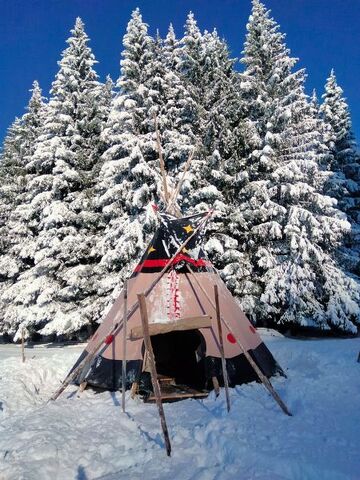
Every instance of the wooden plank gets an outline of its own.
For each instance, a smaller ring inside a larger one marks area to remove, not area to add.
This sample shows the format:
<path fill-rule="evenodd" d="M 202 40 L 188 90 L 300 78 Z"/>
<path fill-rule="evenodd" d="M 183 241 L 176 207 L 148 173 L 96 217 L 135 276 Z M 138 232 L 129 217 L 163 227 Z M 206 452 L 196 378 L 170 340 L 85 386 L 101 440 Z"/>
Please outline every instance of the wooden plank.
<path fill-rule="evenodd" d="M 224 351 L 223 338 L 221 320 L 220 304 L 219 301 L 218 286 L 214 285 L 215 304 L 216 306 L 217 321 L 219 341 L 219 348 L 221 356 L 221 361 L 224 384 L 226 397 L 227 407 L 227 411 L 230 412 L 230 403 L 229 388 L 227 371 Z"/>
<path fill-rule="evenodd" d="M 193 398 L 207 398 L 209 393 L 205 392 L 198 392 L 194 393 L 188 392 L 181 393 L 183 392 L 177 392 L 173 391 L 175 392 L 163 393 L 161 395 L 161 399 L 164 401 L 181 400 Z M 156 401 L 155 396 L 149 396 L 145 401 L 145 403 L 151 403 Z"/>
<path fill-rule="evenodd" d="M 162 386 L 166 384 L 167 385 L 175 384 L 175 378 L 173 377 L 169 377 L 164 375 L 158 374 L 158 380 L 161 386 Z"/>
<path fill-rule="evenodd" d="M 270 393 L 283 411 L 286 415 L 293 416 L 289 410 L 278 394 L 272 385 L 269 379 L 265 376 L 237 337 L 233 332 L 230 327 L 227 321 L 221 316 L 221 320 L 224 324 L 228 330 L 233 336 L 240 349 L 251 366 L 254 370 L 260 380 Z M 190 266 L 187 264 L 186 266 L 192 277 L 197 284 L 200 289 L 206 297 L 211 305 L 216 309 L 214 303 L 200 283 Z"/>
<path fill-rule="evenodd" d="M 205 391 L 201 391 L 193 389 L 185 385 L 161 384 L 161 399 L 165 401 L 172 401 L 185 399 L 190 398 L 206 398 L 210 392 Z M 151 395 L 144 401 L 150 403 L 154 401 L 156 396 Z"/>
<path fill-rule="evenodd" d="M 166 422 L 165 415 L 162 403 L 161 397 L 161 393 L 159 383 L 157 377 L 157 373 L 156 369 L 155 358 L 152 347 L 149 331 L 148 317 L 147 312 L 145 294 L 138 294 L 138 298 L 143 329 L 143 333 L 145 346 L 148 356 L 152 383 L 157 405 L 164 437 L 167 455 L 171 457 L 171 445 Z"/>
<path fill-rule="evenodd" d="M 184 317 L 179 319 L 175 321 L 163 323 L 149 323 L 149 332 L 150 336 L 167 333 L 173 331 L 181 331 L 197 329 L 203 328 L 207 328 L 212 326 L 211 321 L 211 317 L 207 315 L 191 317 Z M 143 338 L 143 331 L 142 326 L 137 326 L 132 328 L 130 334 L 128 338 L 131 340 L 137 340 Z"/>
<path fill-rule="evenodd" d="M 127 332 L 127 298 L 128 294 L 127 289 L 127 280 L 125 280 L 124 285 L 124 303 L 123 326 L 123 349 L 122 372 L 122 409 L 125 414 L 125 401 L 126 381 L 126 377 L 127 373 L 126 366 L 126 354 Z"/>

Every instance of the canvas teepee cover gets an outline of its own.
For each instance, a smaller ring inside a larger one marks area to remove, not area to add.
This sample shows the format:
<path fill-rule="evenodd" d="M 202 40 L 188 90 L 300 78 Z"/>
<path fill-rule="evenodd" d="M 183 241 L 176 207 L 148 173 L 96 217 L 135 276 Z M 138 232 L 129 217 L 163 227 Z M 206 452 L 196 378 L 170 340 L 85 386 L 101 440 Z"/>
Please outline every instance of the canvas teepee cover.
<path fill-rule="evenodd" d="M 281 370 L 270 352 L 206 257 L 201 247 L 202 232 L 200 228 L 180 254 L 176 255 L 170 268 L 147 296 L 147 304 L 150 328 L 164 332 L 151 337 L 156 360 L 157 373 L 175 377 L 178 382 L 202 388 L 211 388 L 211 377 L 216 376 L 222 383 L 222 372 L 215 311 L 212 305 L 189 273 L 187 265 L 191 267 L 198 280 L 209 296 L 213 297 L 214 285 L 218 286 L 221 314 L 231 328 L 231 334 L 225 327 L 223 333 L 226 364 L 230 386 L 256 380 L 257 376 L 237 344 L 234 336 L 240 339 L 242 344 L 265 375 L 269 377 Z M 178 219 L 161 213 L 159 228 L 128 282 L 128 309 L 137 302 L 137 294 L 146 291 L 158 274 L 204 219 L 205 214 L 199 214 Z M 87 380 L 87 384 L 111 390 L 118 390 L 122 385 L 123 340 L 124 292 L 122 292 L 103 321 L 73 368 L 81 362 L 101 339 L 115 327 L 116 334 L 107 336 L 104 344 L 91 364 L 77 377 L 77 383 Z M 138 308 L 128 319 L 126 350 L 126 384 L 129 389 L 134 381 L 140 384 L 140 389 L 149 390 L 151 384 L 144 353 L 140 313 Z M 188 320 L 191 330 L 175 331 L 180 323 L 184 326 Z"/>

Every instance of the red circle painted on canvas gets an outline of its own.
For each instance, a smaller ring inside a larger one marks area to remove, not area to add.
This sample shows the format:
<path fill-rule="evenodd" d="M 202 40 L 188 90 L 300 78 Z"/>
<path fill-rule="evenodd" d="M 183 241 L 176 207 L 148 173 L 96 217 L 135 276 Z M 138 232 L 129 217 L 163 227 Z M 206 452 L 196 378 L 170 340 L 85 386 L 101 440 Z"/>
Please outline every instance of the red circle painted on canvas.
<path fill-rule="evenodd" d="M 236 340 L 234 336 L 230 333 L 227 335 L 227 339 L 230 343 L 235 344 L 236 342 Z"/>
<path fill-rule="evenodd" d="M 114 336 L 112 335 L 108 335 L 105 339 L 105 344 L 109 345 L 110 344 L 113 342 L 114 338 Z"/>
<path fill-rule="evenodd" d="M 253 325 L 249 325 L 249 328 L 252 333 L 256 333 L 256 330 Z"/>

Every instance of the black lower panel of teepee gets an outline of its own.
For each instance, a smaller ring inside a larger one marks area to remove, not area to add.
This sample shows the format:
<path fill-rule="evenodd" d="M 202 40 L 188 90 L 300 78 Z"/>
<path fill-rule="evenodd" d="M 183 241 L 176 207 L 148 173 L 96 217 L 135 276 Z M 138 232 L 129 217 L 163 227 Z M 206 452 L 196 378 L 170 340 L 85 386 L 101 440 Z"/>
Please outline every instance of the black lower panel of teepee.
<path fill-rule="evenodd" d="M 226 360 L 227 372 L 228 374 L 229 386 L 233 387 L 241 384 L 259 380 L 257 375 L 243 353 L 237 356 Z M 269 350 L 263 342 L 255 350 L 249 350 L 250 355 L 260 368 L 263 374 L 269 378 L 276 374 L 284 375 L 283 371 L 274 358 Z M 216 357 L 206 357 L 206 370 L 207 386 L 211 389 L 211 377 L 216 376 L 221 386 L 224 385 L 222 372 L 221 359 Z"/>
<path fill-rule="evenodd" d="M 85 379 L 89 385 L 99 388 L 115 391 L 121 389 L 122 385 L 122 360 L 111 360 L 98 356 L 91 367 Z M 226 360 L 227 369 L 230 386 L 240 385 L 240 384 L 258 380 L 257 376 L 249 363 L 243 354 Z M 264 343 L 261 343 L 256 349 L 248 351 L 250 354 L 265 375 L 270 377 L 276 374 L 283 374 L 282 370 Z M 139 382 L 139 391 L 148 392 L 152 391 L 150 374 L 146 372 L 141 372 L 142 366 L 142 360 L 137 360 L 127 361 L 126 369 L 127 373 L 126 380 L 126 388 L 130 389 L 133 382 Z M 220 385 L 223 385 L 223 378 L 220 358 L 207 356 L 204 362 L 204 386 L 209 389 L 213 389 L 211 379 L 213 376 L 217 376 Z"/>

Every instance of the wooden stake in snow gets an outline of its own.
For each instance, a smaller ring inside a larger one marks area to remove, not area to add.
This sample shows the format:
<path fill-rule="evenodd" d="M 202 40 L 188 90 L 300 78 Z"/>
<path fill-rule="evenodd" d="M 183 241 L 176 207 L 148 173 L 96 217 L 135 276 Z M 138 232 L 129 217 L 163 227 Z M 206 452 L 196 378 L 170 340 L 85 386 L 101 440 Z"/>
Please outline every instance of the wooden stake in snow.
<path fill-rule="evenodd" d="M 57 391 L 53 395 L 49 400 L 56 400 L 72 381 L 74 381 L 80 374 L 80 381 L 84 380 L 84 373 L 85 369 L 90 367 L 97 353 L 101 354 L 108 346 L 105 344 L 105 339 L 110 335 L 116 335 L 120 330 L 123 325 L 121 322 L 119 325 L 112 327 L 88 354 L 78 365 L 73 371 L 69 373 Z M 144 295 L 147 296 L 153 289 L 161 279 L 170 267 L 176 257 L 205 224 L 214 211 L 210 210 L 203 218 L 188 238 L 182 243 L 174 254 L 169 260 L 149 287 L 145 290 Z M 132 305 L 127 314 L 127 321 L 136 312 L 139 307 L 139 302 L 137 301 Z"/>
<path fill-rule="evenodd" d="M 85 381 L 81 383 L 78 390 L 77 395 L 79 397 L 81 393 L 85 390 L 87 386 L 87 382 Z"/>
<path fill-rule="evenodd" d="M 220 393 L 220 388 L 218 380 L 216 376 L 212 376 L 212 381 L 216 397 L 218 397 Z"/>
<path fill-rule="evenodd" d="M 239 340 L 232 331 L 227 321 L 220 315 L 221 320 L 224 324 L 228 330 L 233 336 L 236 342 L 247 360 L 256 373 L 260 380 L 270 393 L 286 415 L 293 416 L 289 410 L 273 387 L 269 379 L 262 373 L 260 369 L 247 351 L 243 346 Z M 214 303 L 200 283 L 190 266 L 187 263 L 186 267 L 194 280 L 197 284 L 200 289 L 204 294 L 213 308 L 216 308 Z"/>
<path fill-rule="evenodd" d="M 229 413 L 230 409 L 230 403 L 229 388 L 227 370 L 226 366 L 226 362 L 224 352 L 223 337 L 222 333 L 221 316 L 219 298 L 218 290 L 218 286 L 214 284 L 214 290 L 216 310 L 217 320 L 218 331 L 219 343 L 219 348 L 221 356 L 222 371 L 223 375 L 225 391 L 226 396 L 227 410 Z"/>
<path fill-rule="evenodd" d="M 24 330 L 22 327 L 21 334 L 21 345 L 22 359 L 22 363 L 25 363 L 25 359 L 24 342 Z"/>
<path fill-rule="evenodd" d="M 127 375 L 126 366 L 126 361 L 127 329 L 127 280 L 125 280 L 124 285 L 124 306 L 123 329 L 123 349 L 122 372 L 122 409 L 125 414 L 125 402 L 126 380 L 126 373 Z"/>
<path fill-rule="evenodd" d="M 150 337 L 149 332 L 148 318 L 147 311 L 145 295 L 143 294 L 138 294 L 138 300 L 140 307 L 140 311 L 143 329 L 144 340 L 145 346 L 148 356 L 150 370 L 152 383 L 157 405 L 164 437 L 167 455 L 171 457 L 171 446 L 164 411 L 161 398 L 161 393 L 157 375 L 155 360 Z"/>

